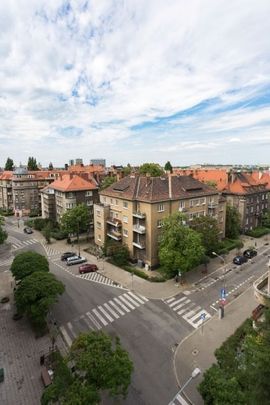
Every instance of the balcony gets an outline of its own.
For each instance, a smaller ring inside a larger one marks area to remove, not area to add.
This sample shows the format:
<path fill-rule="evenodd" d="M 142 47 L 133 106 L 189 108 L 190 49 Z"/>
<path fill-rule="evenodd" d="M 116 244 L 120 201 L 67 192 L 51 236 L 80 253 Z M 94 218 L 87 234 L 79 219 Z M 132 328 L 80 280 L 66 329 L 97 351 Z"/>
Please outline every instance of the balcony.
<path fill-rule="evenodd" d="M 136 224 L 137 225 L 133 225 L 133 231 L 138 233 L 141 234 L 145 234 L 146 230 L 145 226 L 140 225 Z"/>
<path fill-rule="evenodd" d="M 121 232 L 111 230 L 107 232 L 107 236 L 117 241 L 120 241 L 122 239 L 122 235 Z"/>
<path fill-rule="evenodd" d="M 145 249 L 145 241 L 140 241 L 136 240 L 138 241 L 133 241 L 133 246 L 134 246 L 140 249 Z"/>
<path fill-rule="evenodd" d="M 115 227 L 121 227 L 122 225 L 121 221 L 117 219 L 111 218 L 110 218 L 105 222 L 108 222 L 106 223 Z"/>
<path fill-rule="evenodd" d="M 217 202 L 209 202 L 208 205 L 208 209 L 213 209 L 217 208 L 218 204 Z"/>
<path fill-rule="evenodd" d="M 141 219 L 145 219 L 146 218 L 146 214 L 144 213 L 142 213 L 138 211 L 137 212 L 133 212 L 133 217 L 135 217 Z"/>

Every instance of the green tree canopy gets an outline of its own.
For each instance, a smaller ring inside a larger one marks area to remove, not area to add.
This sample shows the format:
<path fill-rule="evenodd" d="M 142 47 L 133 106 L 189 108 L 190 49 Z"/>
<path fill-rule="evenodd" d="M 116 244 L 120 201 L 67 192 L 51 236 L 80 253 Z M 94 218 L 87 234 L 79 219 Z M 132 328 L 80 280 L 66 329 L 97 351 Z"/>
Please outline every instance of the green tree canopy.
<path fill-rule="evenodd" d="M 78 238 L 80 232 L 83 232 L 88 230 L 89 229 L 90 217 L 89 211 L 86 205 L 87 204 L 82 203 L 64 213 L 61 219 L 61 225 L 62 229 L 68 233 L 75 234 L 76 234 Z"/>
<path fill-rule="evenodd" d="M 49 272 L 49 265 L 48 261 L 46 257 L 37 253 L 33 251 L 28 251 L 19 254 L 15 257 L 13 261 L 10 269 L 15 280 L 21 280 L 35 272 Z"/>
<path fill-rule="evenodd" d="M 102 181 L 100 187 L 101 190 L 104 190 L 105 189 L 117 181 L 116 176 L 106 176 Z"/>
<path fill-rule="evenodd" d="M 173 170 L 173 168 L 171 164 L 170 161 L 167 161 L 164 167 L 164 169 L 167 173 L 168 170 L 171 174 Z"/>
<path fill-rule="evenodd" d="M 123 170 L 124 170 L 124 176 L 126 176 L 130 174 L 132 170 L 131 166 L 128 162 L 127 166 L 125 166 Z"/>
<path fill-rule="evenodd" d="M 204 255 L 205 251 L 204 247 L 202 246 L 201 235 L 196 231 L 185 225 L 186 217 L 180 213 L 176 213 L 165 219 L 160 238 L 159 249 L 159 257 L 160 263 L 164 271 L 167 275 L 172 277 L 179 271 L 185 273 L 200 263 L 200 261 Z"/>
<path fill-rule="evenodd" d="M 231 206 L 227 204 L 226 213 L 226 227 L 225 234 L 226 232 L 226 237 L 233 239 L 237 239 L 240 233 L 240 215 L 236 207 Z"/>
<path fill-rule="evenodd" d="M 209 254 L 214 251 L 215 252 L 218 250 L 219 246 L 219 234 L 220 232 L 217 221 L 215 218 L 208 216 L 199 216 L 201 217 L 194 218 L 191 223 L 191 228 L 198 232 L 201 236 L 203 245 L 207 254 Z"/>
<path fill-rule="evenodd" d="M 102 332 L 93 332 L 89 333 L 80 334 L 74 341 L 71 347 L 69 355 L 69 359 L 74 365 L 79 375 L 84 375 L 85 381 L 88 385 L 96 387 L 97 391 L 104 390 L 108 390 L 111 396 L 115 397 L 119 395 L 125 397 L 131 381 L 131 376 L 133 369 L 133 365 L 126 351 L 122 348 L 118 337 L 112 338 Z"/>
<path fill-rule="evenodd" d="M 144 164 L 140 166 L 139 171 L 140 174 L 145 175 L 149 174 L 149 175 L 153 177 L 158 177 L 165 173 L 164 172 L 162 168 L 157 164 L 153 163 L 144 163 Z"/>
<path fill-rule="evenodd" d="M 269 211 L 265 212 L 262 216 L 262 221 L 261 219 L 262 225 L 263 227 L 270 228 L 270 212 Z"/>
<path fill-rule="evenodd" d="M 50 162 L 48 168 L 49 170 L 53 170 L 54 168 L 52 162 Z"/>
<path fill-rule="evenodd" d="M 40 272 L 35 272 L 23 279 L 15 292 L 15 300 L 18 313 L 22 314 L 26 313 L 35 326 L 44 326 L 47 314 L 50 308 L 57 300 L 57 296 L 63 293 L 65 289 L 63 283 L 55 278 L 53 273 Z"/>
<path fill-rule="evenodd" d="M 9 171 L 13 171 L 14 169 L 14 163 L 12 159 L 8 157 L 5 165 L 5 170 Z"/>
<path fill-rule="evenodd" d="M 3 229 L 4 221 L 4 219 L 1 215 L 0 218 L 0 245 L 4 243 L 5 239 L 6 240 L 8 236 L 7 232 Z"/>
<path fill-rule="evenodd" d="M 38 167 L 36 159 L 37 158 L 31 157 L 28 158 L 28 162 L 27 166 L 28 170 L 33 171 L 35 171 L 39 170 Z"/>

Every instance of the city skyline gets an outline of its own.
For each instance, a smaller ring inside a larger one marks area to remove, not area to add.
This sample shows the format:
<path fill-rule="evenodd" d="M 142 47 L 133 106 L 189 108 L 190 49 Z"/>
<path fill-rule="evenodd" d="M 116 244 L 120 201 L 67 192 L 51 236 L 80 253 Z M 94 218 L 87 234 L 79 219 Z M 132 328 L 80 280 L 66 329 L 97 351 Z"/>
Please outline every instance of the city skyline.
<path fill-rule="evenodd" d="M 270 11 L 270 2 L 263 0 L 257 2 L 240 0 L 233 3 L 191 0 L 187 5 L 184 1 L 114 1 L 25 1 L 0 4 L 2 35 L 0 42 L 1 78 L 0 109 L 0 139 L 1 145 L 0 166 L 4 166 L 8 156 L 17 164 L 26 163 L 29 156 L 33 156 L 46 167 L 51 160 L 55 166 L 63 166 L 69 159 L 81 157 L 86 165 L 92 158 L 103 157 L 109 164 L 140 164 L 149 160 L 163 164 L 169 159 L 174 167 L 205 162 L 225 164 L 267 164 L 270 141 L 270 95 L 269 88 L 270 48 L 267 16 Z"/>

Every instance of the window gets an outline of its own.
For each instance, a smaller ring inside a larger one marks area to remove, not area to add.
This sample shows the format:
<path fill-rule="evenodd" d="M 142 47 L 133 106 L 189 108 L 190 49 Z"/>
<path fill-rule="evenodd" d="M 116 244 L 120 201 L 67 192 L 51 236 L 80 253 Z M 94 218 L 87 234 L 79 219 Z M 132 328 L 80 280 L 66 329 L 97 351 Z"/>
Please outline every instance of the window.
<path fill-rule="evenodd" d="M 114 205 L 113 204 L 113 199 L 111 198 L 110 200 L 110 204 Z"/>
<path fill-rule="evenodd" d="M 101 241 L 101 235 L 98 235 L 98 241 Z"/>
<path fill-rule="evenodd" d="M 185 209 L 185 201 L 180 201 L 179 204 L 179 208 L 180 212 L 184 207 Z"/>
<path fill-rule="evenodd" d="M 123 221 L 124 223 L 128 223 L 128 217 L 127 216 L 123 216 Z"/>
<path fill-rule="evenodd" d="M 128 207 L 128 202 L 124 201 L 123 204 L 123 206 L 126 210 Z"/>
<path fill-rule="evenodd" d="M 115 205 L 118 205 L 118 200 L 116 198 L 115 203 Z"/>
<path fill-rule="evenodd" d="M 163 220 L 158 220 L 157 223 L 157 227 L 160 228 L 164 225 L 164 224 Z"/>
<path fill-rule="evenodd" d="M 200 205 L 204 205 L 206 201 L 206 199 L 205 198 L 201 198 L 200 201 Z M 213 200 L 211 196 L 210 199 L 211 200 L 209 201 L 214 202 L 214 198 Z"/>
<path fill-rule="evenodd" d="M 249 218 L 247 216 L 246 221 L 246 225 L 250 224 L 249 223 Z"/>
<path fill-rule="evenodd" d="M 75 193 L 71 192 L 67 192 L 69 193 L 66 193 L 66 198 L 74 198 L 75 197 Z"/>
<path fill-rule="evenodd" d="M 262 194 L 262 200 L 264 200 L 265 196 L 266 195 Z"/>
<path fill-rule="evenodd" d="M 92 200 L 88 200 L 86 203 L 87 206 L 92 206 L 93 205 L 93 201 Z"/>
<path fill-rule="evenodd" d="M 101 222 L 97 222 L 97 228 L 100 229 L 101 229 Z"/>
<path fill-rule="evenodd" d="M 93 195 L 93 192 L 91 191 L 86 191 L 85 196 L 88 197 Z"/>
<path fill-rule="evenodd" d="M 101 214 L 100 210 L 96 210 L 96 214 L 99 218 L 101 215 Z"/>
<path fill-rule="evenodd" d="M 164 205 L 165 204 L 162 203 L 158 204 L 158 208 L 157 206 L 158 212 L 163 212 L 164 210 Z"/>
<path fill-rule="evenodd" d="M 126 237 L 128 237 L 128 230 L 127 229 L 123 229 L 123 235 Z"/>
<path fill-rule="evenodd" d="M 250 208 L 250 213 L 253 213 L 254 209 L 252 205 Z"/>

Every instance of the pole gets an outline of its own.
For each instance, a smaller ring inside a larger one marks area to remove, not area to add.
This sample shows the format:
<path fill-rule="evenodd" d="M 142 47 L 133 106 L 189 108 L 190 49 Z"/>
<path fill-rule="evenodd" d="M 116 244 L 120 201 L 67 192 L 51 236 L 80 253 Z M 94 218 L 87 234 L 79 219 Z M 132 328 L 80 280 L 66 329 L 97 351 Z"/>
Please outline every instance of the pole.
<path fill-rule="evenodd" d="M 77 237 L 78 251 L 78 255 L 80 258 L 80 250 L 79 235 L 79 217 L 77 220 Z"/>

